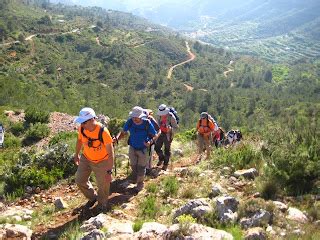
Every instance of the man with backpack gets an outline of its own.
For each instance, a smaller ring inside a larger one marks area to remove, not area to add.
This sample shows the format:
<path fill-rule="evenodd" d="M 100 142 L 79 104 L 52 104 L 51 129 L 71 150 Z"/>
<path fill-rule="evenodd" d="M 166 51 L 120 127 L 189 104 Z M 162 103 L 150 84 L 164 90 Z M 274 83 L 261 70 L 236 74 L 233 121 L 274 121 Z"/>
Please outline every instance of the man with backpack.
<path fill-rule="evenodd" d="M 128 140 L 129 150 L 129 154 L 130 164 L 132 172 L 131 174 L 133 182 L 137 183 L 136 189 L 138 192 L 142 190 L 144 186 L 144 180 L 147 161 L 147 157 L 148 153 L 147 148 L 154 143 L 157 137 L 157 133 L 153 125 L 144 113 L 144 109 L 138 106 L 135 106 L 130 113 L 129 116 L 130 117 L 125 124 L 122 131 L 121 131 L 116 138 L 116 141 L 120 140 L 129 130 L 130 135 Z"/>
<path fill-rule="evenodd" d="M 206 156 L 207 160 L 210 157 L 211 147 L 212 134 L 219 129 L 218 128 L 215 122 L 211 116 L 206 112 L 202 112 L 200 115 L 200 118 L 198 122 L 196 127 L 197 131 L 198 144 L 199 150 L 199 154 L 202 154 L 203 151 L 206 150 Z"/>
<path fill-rule="evenodd" d="M 100 211 L 104 211 L 108 210 L 108 199 L 114 158 L 113 141 L 107 128 L 103 127 L 100 123 L 96 121 L 96 115 L 93 109 L 86 107 L 81 110 L 78 117 L 76 117 L 75 122 L 81 124 L 78 131 L 78 135 L 74 160 L 75 164 L 78 166 L 75 181 L 81 191 L 89 200 L 85 206 L 85 207 L 90 208 L 98 201 L 98 208 Z M 96 180 L 98 188 L 98 193 L 94 190 L 89 178 L 92 171 L 95 173 Z M 81 150 L 82 154 L 80 155 Z"/>
<path fill-rule="evenodd" d="M 157 164 L 157 166 L 161 166 L 163 163 L 162 170 L 166 171 L 168 166 L 169 161 L 171 154 L 171 144 L 173 139 L 173 135 L 176 131 L 178 129 L 178 125 L 177 120 L 173 112 L 173 110 L 171 111 L 169 110 L 171 109 L 164 104 L 161 104 L 158 109 L 157 116 L 158 114 L 158 123 L 160 127 L 160 135 L 156 142 L 155 147 L 155 149 L 159 158 L 159 160 Z M 164 144 L 164 152 L 163 154 L 162 148 Z"/>

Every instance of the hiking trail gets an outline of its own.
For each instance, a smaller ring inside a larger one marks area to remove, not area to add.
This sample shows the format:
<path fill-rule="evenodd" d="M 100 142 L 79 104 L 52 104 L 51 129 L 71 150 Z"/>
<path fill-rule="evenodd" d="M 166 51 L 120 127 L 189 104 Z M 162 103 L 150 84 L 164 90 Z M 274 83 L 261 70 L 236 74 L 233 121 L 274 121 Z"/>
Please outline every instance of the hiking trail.
<path fill-rule="evenodd" d="M 187 51 L 189 55 L 189 59 L 180 63 L 177 64 L 169 68 L 171 69 L 168 70 L 167 79 L 171 79 L 172 73 L 174 69 L 175 68 L 182 65 L 192 61 L 194 60 L 196 56 L 194 56 L 196 55 L 192 53 L 189 46 L 189 44 L 186 40 L 185 44 L 186 42 Z"/>

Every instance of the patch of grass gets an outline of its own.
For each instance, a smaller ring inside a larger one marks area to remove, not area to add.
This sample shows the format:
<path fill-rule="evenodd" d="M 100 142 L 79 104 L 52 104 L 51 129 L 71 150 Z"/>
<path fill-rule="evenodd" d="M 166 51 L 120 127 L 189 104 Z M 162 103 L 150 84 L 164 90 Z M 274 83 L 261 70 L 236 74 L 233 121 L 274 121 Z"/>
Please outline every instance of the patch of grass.
<path fill-rule="evenodd" d="M 177 193 L 179 188 L 179 184 L 175 176 L 168 176 L 170 177 L 165 177 L 162 182 L 163 186 L 164 193 L 164 197 L 173 196 L 175 196 Z"/>
<path fill-rule="evenodd" d="M 147 191 L 147 192 L 151 193 L 155 193 L 154 194 L 158 192 L 159 191 L 158 184 L 154 182 L 149 183 L 146 187 Z"/>
<path fill-rule="evenodd" d="M 157 204 L 156 198 L 153 196 L 147 196 L 144 200 L 139 206 L 139 216 L 143 218 L 144 219 L 155 219 L 159 210 L 159 208 Z"/>
<path fill-rule="evenodd" d="M 132 227 L 133 227 L 134 232 L 138 232 L 142 227 L 142 225 L 143 225 L 145 221 L 140 219 L 136 219 L 134 222 Z"/>
<path fill-rule="evenodd" d="M 234 240 L 242 240 L 244 236 L 243 235 L 242 228 L 241 230 L 240 226 L 234 225 L 230 226 L 226 226 L 221 229 L 231 234 L 234 238 Z"/>
<path fill-rule="evenodd" d="M 193 184 L 189 184 L 181 188 L 180 193 L 180 197 L 186 199 L 191 199 L 195 198 L 197 191 L 197 186 L 196 188 Z"/>
<path fill-rule="evenodd" d="M 269 179 L 265 180 L 257 181 L 259 182 L 258 186 L 258 190 L 260 193 L 262 198 L 267 199 L 265 200 L 275 199 L 276 196 L 279 191 L 279 189 L 277 183 L 271 180 L 267 180 Z"/>

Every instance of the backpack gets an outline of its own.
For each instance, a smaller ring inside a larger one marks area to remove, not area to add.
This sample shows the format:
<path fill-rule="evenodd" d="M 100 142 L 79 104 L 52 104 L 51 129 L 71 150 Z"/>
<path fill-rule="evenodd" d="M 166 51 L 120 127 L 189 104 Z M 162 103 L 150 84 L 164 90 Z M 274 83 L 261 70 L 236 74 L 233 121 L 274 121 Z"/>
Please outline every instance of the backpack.
<path fill-rule="evenodd" d="M 93 141 L 97 141 L 97 140 L 101 142 L 103 145 L 104 143 L 103 137 L 102 135 L 105 128 L 106 127 L 102 126 L 100 127 L 99 125 L 100 128 L 98 136 L 98 138 L 96 139 L 91 138 L 87 136 L 84 132 L 84 128 L 82 126 L 81 129 L 81 134 L 88 139 L 88 146 L 91 147 L 92 147 L 92 143 Z"/>
<path fill-rule="evenodd" d="M 177 124 L 179 124 L 180 119 L 177 112 L 174 107 L 168 107 L 170 111 L 174 116 L 176 120 Z"/>
<path fill-rule="evenodd" d="M 210 121 L 215 125 L 216 124 L 217 126 L 217 124 L 213 117 L 209 114 L 208 114 L 206 118 L 207 122 L 206 128 L 207 127 L 209 127 L 209 121 Z M 202 126 L 204 125 L 201 125 L 201 117 L 199 120 L 199 125 Z"/>
<path fill-rule="evenodd" d="M 142 118 L 145 130 L 149 136 L 149 124 L 153 124 L 151 122 L 148 118 Z M 133 120 L 131 119 L 128 120 L 130 121 L 128 126 L 129 130 L 133 125 Z M 128 145 L 130 145 L 130 135 L 127 142 Z"/>

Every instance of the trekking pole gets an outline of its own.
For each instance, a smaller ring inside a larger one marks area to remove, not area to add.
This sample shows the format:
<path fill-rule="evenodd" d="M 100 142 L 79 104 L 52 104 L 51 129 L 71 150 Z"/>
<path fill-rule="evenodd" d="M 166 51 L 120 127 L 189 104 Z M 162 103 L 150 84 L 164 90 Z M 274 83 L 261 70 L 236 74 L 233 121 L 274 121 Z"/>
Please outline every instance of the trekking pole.
<path fill-rule="evenodd" d="M 115 145 L 118 144 L 118 138 L 114 136 L 112 137 L 113 141 L 114 153 L 114 162 L 115 176 L 117 175 L 117 169 L 116 154 L 116 149 Z"/>

